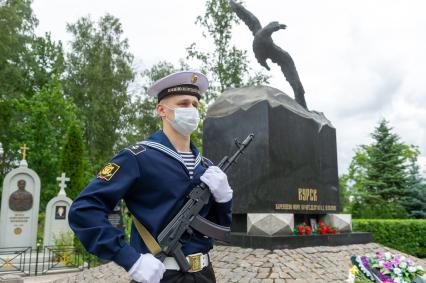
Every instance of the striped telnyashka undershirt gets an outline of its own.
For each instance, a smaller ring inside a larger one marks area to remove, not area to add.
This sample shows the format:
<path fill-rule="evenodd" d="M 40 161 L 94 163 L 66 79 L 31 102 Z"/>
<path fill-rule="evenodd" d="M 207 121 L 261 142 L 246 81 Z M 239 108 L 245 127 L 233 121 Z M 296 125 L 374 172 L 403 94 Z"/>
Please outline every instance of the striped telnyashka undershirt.
<path fill-rule="evenodd" d="M 195 157 L 193 153 L 191 152 L 178 152 L 182 158 L 189 172 L 190 177 L 192 180 L 193 174 L 195 163 Z"/>

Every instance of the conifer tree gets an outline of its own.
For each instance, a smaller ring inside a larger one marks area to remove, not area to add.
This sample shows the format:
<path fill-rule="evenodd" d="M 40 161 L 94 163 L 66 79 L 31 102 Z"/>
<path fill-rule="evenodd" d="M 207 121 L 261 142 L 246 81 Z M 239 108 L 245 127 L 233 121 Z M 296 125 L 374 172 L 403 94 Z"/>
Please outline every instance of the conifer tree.
<path fill-rule="evenodd" d="M 407 167 L 406 163 L 407 159 L 405 152 L 407 146 L 401 142 L 397 134 L 392 133 L 392 129 L 389 125 L 387 121 L 384 119 L 380 121 L 379 125 L 372 134 L 374 141 L 371 146 L 365 147 L 367 151 L 369 159 L 367 170 L 367 177 L 365 181 L 365 185 L 368 192 L 372 194 L 379 195 L 383 200 L 388 202 L 393 201 L 397 201 L 402 197 L 406 196 L 406 189 L 408 176 L 406 171 Z"/>
<path fill-rule="evenodd" d="M 416 171 L 410 173 L 409 159 L 416 160 L 419 153 L 417 147 L 403 143 L 398 135 L 392 132 L 392 129 L 384 118 L 379 123 L 372 134 L 373 142 L 367 145 L 360 145 L 356 150 L 347 174 L 342 175 L 340 179 L 341 186 L 344 190 L 342 196 L 347 201 L 342 203 L 347 204 L 346 211 L 351 212 L 354 218 L 397 218 L 418 217 L 422 214 L 416 214 L 418 210 L 422 211 L 421 206 L 413 198 L 421 199 L 422 195 L 420 183 L 422 182 L 414 177 Z"/>
<path fill-rule="evenodd" d="M 66 141 L 63 148 L 61 162 L 61 172 L 65 172 L 67 177 L 71 178 L 68 184 L 67 183 L 66 191 L 68 198 L 75 199 L 83 188 L 84 186 L 84 149 L 82 133 L 80 128 L 75 120 L 71 124 L 68 130 Z"/>
<path fill-rule="evenodd" d="M 401 203 L 409 213 L 409 218 L 426 218 L 426 184 L 425 180 L 420 173 L 419 166 L 416 158 L 410 158 L 408 169 L 407 191 L 407 195 L 401 199 Z"/>

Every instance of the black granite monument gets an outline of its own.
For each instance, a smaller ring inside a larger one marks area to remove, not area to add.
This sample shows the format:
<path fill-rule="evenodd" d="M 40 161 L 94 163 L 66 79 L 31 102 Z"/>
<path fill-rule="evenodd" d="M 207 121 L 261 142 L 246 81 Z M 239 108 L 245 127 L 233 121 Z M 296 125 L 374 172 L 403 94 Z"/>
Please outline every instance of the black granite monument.
<path fill-rule="evenodd" d="M 266 86 L 227 89 L 208 109 L 204 124 L 203 153 L 215 163 L 219 162 L 222 157 L 234 149 L 234 138 L 243 138 L 251 132 L 255 133 L 255 138 L 249 148 L 236 166 L 229 171 L 229 182 L 234 191 L 232 229 L 235 244 L 254 247 L 294 247 L 318 244 L 318 239 L 310 242 L 299 236 L 293 236 L 291 240 L 283 241 L 283 237 L 247 236 L 247 213 L 294 213 L 296 222 L 305 220 L 310 217 L 318 219 L 328 213 L 338 214 L 341 210 L 339 200 L 336 137 L 336 130 L 322 113 L 307 110 L 280 90 Z M 326 235 L 321 238 L 329 243 L 340 244 L 342 240 L 338 235 Z M 345 235 L 345 243 L 360 243 L 358 237 L 356 242 L 353 236 Z M 337 239 L 330 243 L 330 237 Z M 369 241 L 368 237 L 363 240 Z"/>
<path fill-rule="evenodd" d="M 231 0 L 230 5 L 235 12 L 248 26 L 254 35 L 253 50 L 259 63 L 269 70 L 266 60 L 270 59 L 280 66 L 287 80 L 293 88 L 295 100 L 278 89 L 266 86 L 249 87 L 227 90 L 219 96 L 213 104 L 209 106 L 204 124 L 203 147 L 203 154 L 217 164 L 223 156 L 229 154 L 234 149 L 234 138 L 242 139 L 250 133 L 254 133 L 255 137 L 252 144 L 238 164 L 229 171 L 229 182 L 234 191 L 233 205 L 232 244 L 256 248 L 285 248 L 315 245 L 335 245 L 371 242 L 373 237 L 368 233 L 351 233 L 351 215 L 341 214 L 339 199 L 336 135 L 336 130 L 322 112 L 308 110 L 304 95 L 304 90 L 292 58 L 288 53 L 273 43 L 271 33 L 287 27 L 277 22 L 272 22 L 263 28 L 258 19 L 241 5 Z M 333 235 L 293 236 L 293 227 L 303 221 L 307 223 L 315 223 L 323 219 L 329 219 L 342 226 L 341 233 Z"/>

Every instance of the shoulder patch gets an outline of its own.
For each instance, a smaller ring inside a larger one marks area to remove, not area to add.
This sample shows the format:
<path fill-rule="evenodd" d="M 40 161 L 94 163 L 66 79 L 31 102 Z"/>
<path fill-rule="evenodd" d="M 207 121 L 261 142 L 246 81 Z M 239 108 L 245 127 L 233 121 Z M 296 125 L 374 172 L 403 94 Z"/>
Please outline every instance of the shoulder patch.
<path fill-rule="evenodd" d="M 111 179 L 118 170 L 119 170 L 120 166 L 115 163 L 108 163 L 101 169 L 97 175 L 98 180 L 99 179 L 102 179 L 108 181 L 112 180 Z"/>
<path fill-rule="evenodd" d="M 125 149 L 129 150 L 132 154 L 136 155 L 140 154 L 142 152 L 146 151 L 146 149 L 143 145 L 137 144 L 130 146 Z"/>

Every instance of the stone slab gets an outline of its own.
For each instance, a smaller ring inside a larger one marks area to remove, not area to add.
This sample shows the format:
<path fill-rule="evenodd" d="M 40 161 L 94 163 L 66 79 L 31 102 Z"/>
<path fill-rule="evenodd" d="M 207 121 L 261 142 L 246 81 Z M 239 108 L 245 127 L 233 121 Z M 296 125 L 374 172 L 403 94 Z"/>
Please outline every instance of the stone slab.
<path fill-rule="evenodd" d="M 372 234 L 367 232 L 361 232 L 343 233 L 324 235 L 293 235 L 271 236 L 265 236 L 247 235 L 246 233 L 236 232 L 232 232 L 230 245 L 248 248 L 280 249 L 291 249 L 303 247 L 326 246 L 334 246 L 356 244 L 364 244 L 372 242 L 373 240 Z"/>
<path fill-rule="evenodd" d="M 293 214 L 286 214 L 282 213 L 280 214 L 258 213 L 248 213 L 247 216 L 247 234 L 252 235 L 267 235 L 271 236 L 282 235 L 290 235 L 293 233 L 294 223 L 294 218 Z"/>

